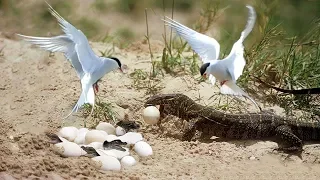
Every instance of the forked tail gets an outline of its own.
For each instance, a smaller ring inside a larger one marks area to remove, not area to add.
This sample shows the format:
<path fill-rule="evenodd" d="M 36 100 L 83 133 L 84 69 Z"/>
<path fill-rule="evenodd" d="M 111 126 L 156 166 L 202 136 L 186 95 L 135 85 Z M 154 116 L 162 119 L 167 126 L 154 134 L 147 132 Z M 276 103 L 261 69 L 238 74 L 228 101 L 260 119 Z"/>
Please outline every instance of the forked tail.
<path fill-rule="evenodd" d="M 220 89 L 220 92 L 223 94 L 233 95 L 238 96 L 242 96 L 248 98 L 260 111 L 262 110 L 260 106 L 245 92 L 238 86 L 233 82 L 231 81 L 226 81 L 222 86 Z"/>
<path fill-rule="evenodd" d="M 81 94 L 76 104 L 72 110 L 67 116 L 62 119 L 64 119 L 68 118 L 72 113 L 77 112 L 78 112 L 78 111 L 82 106 L 83 105 L 86 103 L 88 103 L 92 105 L 92 107 L 91 114 L 94 106 L 94 100 L 95 96 L 93 86 L 92 86 L 88 89 L 88 93 L 86 95 L 84 90 L 82 90 Z"/>

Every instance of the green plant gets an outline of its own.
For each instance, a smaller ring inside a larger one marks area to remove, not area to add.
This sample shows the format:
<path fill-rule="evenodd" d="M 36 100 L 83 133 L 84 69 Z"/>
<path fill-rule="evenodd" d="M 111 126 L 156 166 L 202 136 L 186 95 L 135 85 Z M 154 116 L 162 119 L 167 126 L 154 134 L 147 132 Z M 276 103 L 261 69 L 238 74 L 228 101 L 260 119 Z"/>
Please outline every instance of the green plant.
<path fill-rule="evenodd" d="M 101 102 L 97 96 L 96 98 L 97 100 L 95 106 L 94 104 L 94 109 L 92 115 L 92 122 L 88 122 L 90 123 L 90 127 L 96 127 L 100 121 L 108 122 L 111 121 L 115 124 L 117 120 L 116 117 L 117 113 L 113 110 L 114 106 L 110 103 L 105 102 Z M 85 104 L 83 108 L 84 109 L 82 115 L 83 113 L 84 118 L 88 118 L 91 112 L 92 108 L 93 107 L 89 104 Z M 87 125 L 85 121 L 85 123 L 85 128 Z"/>
<path fill-rule="evenodd" d="M 133 73 L 130 74 L 130 76 L 133 80 L 133 87 L 138 90 L 142 89 L 146 89 L 146 94 L 155 94 L 159 92 L 159 90 L 163 88 L 160 83 L 161 83 L 159 79 L 153 77 L 147 72 L 140 69 L 135 69 Z"/>
<path fill-rule="evenodd" d="M 102 13 L 108 10 L 108 6 L 106 2 L 104 1 L 106 0 L 95 0 L 92 5 L 92 6 L 100 12 Z"/>
<path fill-rule="evenodd" d="M 134 37 L 134 32 L 129 29 L 131 28 L 123 27 L 121 28 L 119 28 L 116 33 L 116 35 L 120 37 L 122 39 L 128 41 L 132 40 Z"/>
<path fill-rule="evenodd" d="M 129 74 L 131 75 L 129 76 L 133 78 L 133 86 L 138 89 L 141 89 L 145 87 L 142 82 L 148 79 L 149 74 L 141 69 L 135 69 L 133 73 Z"/>
<path fill-rule="evenodd" d="M 142 9 L 142 5 L 145 5 L 146 3 L 146 1 L 142 0 L 117 0 L 114 5 L 116 9 L 120 12 L 125 13 L 131 14 L 129 15 L 134 15 L 138 14 L 141 9 Z"/>
<path fill-rule="evenodd" d="M 133 40 L 134 40 L 135 36 L 134 32 L 129 29 L 130 28 L 123 27 L 121 28 L 119 28 L 115 33 L 111 34 L 110 35 L 107 31 L 106 35 L 100 40 L 104 43 L 107 43 L 112 44 L 112 48 L 108 50 L 110 50 L 114 51 L 114 47 L 116 46 L 120 48 L 125 48 L 129 45 L 130 45 Z"/>
<path fill-rule="evenodd" d="M 177 41 L 172 38 L 172 29 L 170 29 L 169 40 L 167 40 L 168 35 L 167 34 L 166 28 L 164 28 L 164 32 L 163 37 L 165 45 L 162 56 L 161 60 L 162 64 L 162 68 L 166 71 L 164 72 L 174 75 L 181 72 L 185 72 L 190 73 L 194 75 L 199 73 L 199 62 L 198 56 L 192 51 L 190 47 L 186 41 L 179 37 Z M 193 29 L 197 31 L 202 32 L 207 31 L 211 25 L 219 15 L 218 11 L 219 7 L 219 2 L 217 3 L 208 3 L 204 7 L 200 14 L 200 17 Z M 193 52 L 193 56 L 183 56 L 184 52 L 189 52 L 191 51 Z M 173 18 L 173 10 L 176 5 L 175 4 L 176 1 L 173 0 L 172 7 L 171 18 Z M 165 12 L 165 1 L 163 0 L 163 12 Z M 164 25 L 165 27 L 165 22 Z"/>
<path fill-rule="evenodd" d="M 243 74 L 237 82 L 249 92 L 253 93 L 256 97 L 260 96 L 264 101 L 272 100 L 272 102 L 279 104 L 285 108 L 288 112 L 296 108 L 314 111 L 315 109 L 310 106 L 315 98 L 310 98 L 310 95 L 298 96 L 288 95 L 279 97 L 279 93 L 272 90 L 263 91 L 260 84 L 256 83 L 252 78 L 253 75 L 273 84 L 288 89 L 298 89 L 303 88 L 318 87 L 320 83 L 320 63 L 319 59 L 320 55 L 320 17 L 315 19 L 311 24 L 309 29 L 304 28 L 304 31 L 296 31 L 296 35 L 291 37 L 292 31 L 289 32 L 276 15 L 277 11 L 273 9 L 280 7 L 278 1 L 275 0 L 257 5 L 255 8 L 258 13 L 258 18 L 254 29 L 245 41 L 245 58 L 247 63 L 244 70 Z M 188 68 L 192 73 L 197 73 L 197 59 L 196 55 L 184 57 L 183 53 L 192 50 L 182 41 L 171 39 L 171 31 L 169 40 L 165 29 L 163 37 L 165 44 L 161 61 L 162 67 L 166 73 L 175 74 L 181 70 L 186 71 Z M 207 0 L 203 1 L 204 6 L 199 19 L 193 29 L 203 33 L 207 31 L 213 22 L 214 22 L 220 17 L 221 13 L 229 13 L 226 17 L 233 14 L 225 11 L 229 6 L 224 6 L 224 1 L 212 1 Z M 233 44 L 238 38 L 243 28 L 236 27 L 232 22 L 221 32 L 220 40 L 218 39 L 222 48 L 221 52 L 220 59 L 229 54 L 231 48 Z M 239 12 L 230 12 L 234 14 Z"/>
<path fill-rule="evenodd" d="M 16 7 L 17 1 L 15 0 L 1 0 L 0 3 L 0 10 L 2 10 L 6 13 L 3 13 L 4 16 L 20 16 L 21 14 L 21 13 L 20 9 Z"/>
<path fill-rule="evenodd" d="M 111 57 L 114 52 L 115 52 L 115 47 L 113 43 L 112 46 L 108 48 L 107 48 L 103 51 L 99 50 L 99 51 L 101 55 L 99 56 L 104 57 Z"/>
<path fill-rule="evenodd" d="M 171 0 L 174 1 L 174 6 L 172 6 L 172 3 L 163 3 L 163 0 L 154 0 L 153 3 L 153 5 L 154 7 L 163 8 L 163 7 L 167 9 L 168 8 L 174 8 L 179 11 L 185 12 L 190 11 L 192 10 L 196 3 L 196 1 L 192 0 Z"/>
<path fill-rule="evenodd" d="M 60 1 L 56 1 L 50 2 L 50 4 L 53 8 L 54 9 L 63 17 L 64 17 L 69 14 L 72 13 L 72 6 L 70 2 L 68 1 L 64 1 L 58 0 Z M 48 10 L 48 6 L 46 3 L 42 3 L 41 6 L 41 10 L 39 16 L 33 16 L 34 20 L 36 21 L 40 20 L 40 22 L 38 23 L 44 23 L 49 21 L 54 22 L 56 22 L 56 18 L 53 16 L 51 14 Z M 40 16 L 40 19 L 39 18 Z"/>
<path fill-rule="evenodd" d="M 98 34 L 99 34 L 100 30 L 99 31 L 100 24 L 96 21 L 94 19 L 90 19 L 87 17 L 83 17 L 79 20 L 78 20 L 77 24 L 77 28 L 82 30 L 81 31 L 88 37 L 86 38 L 92 38 Z"/>
<path fill-rule="evenodd" d="M 250 89 L 256 92 L 259 90 L 260 98 L 278 104 L 285 109 L 288 114 L 292 114 L 293 110 L 299 109 L 312 112 L 319 108 L 319 104 L 314 105 L 315 99 L 310 95 L 294 95 L 286 94 L 280 95 L 279 92 L 272 90 L 262 91 L 260 83 L 256 84 L 253 78 L 258 78 L 273 85 L 286 89 L 303 89 L 315 87 L 319 87 L 320 81 L 320 44 L 320 33 L 318 29 L 320 28 L 320 18 L 313 21 L 305 34 L 301 34 L 291 37 L 285 37 L 289 36 L 280 24 L 274 25 L 274 19 L 270 18 L 266 21 L 266 25 L 262 29 L 262 37 L 257 40 L 251 48 L 246 48 L 246 56 L 247 64 L 243 74 L 240 78 L 239 81 L 244 88 Z"/>

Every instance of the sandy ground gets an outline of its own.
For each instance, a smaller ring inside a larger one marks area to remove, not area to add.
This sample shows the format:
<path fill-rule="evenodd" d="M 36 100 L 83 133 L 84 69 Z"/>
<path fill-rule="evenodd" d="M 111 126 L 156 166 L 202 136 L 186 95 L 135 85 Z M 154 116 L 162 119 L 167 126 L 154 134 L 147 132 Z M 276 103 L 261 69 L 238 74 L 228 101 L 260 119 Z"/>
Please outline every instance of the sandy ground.
<path fill-rule="evenodd" d="M 75 158 L 63 158 L 54 153 L 44 134 L 45 131 L 56 131 L 63 125 L 74 125 L 80 128 L 84 119 L 75 115 L 63 122 L 62 118 L 70 112 L 80 93 L 80 86 L 74 70 L 61 54 L 56 54 L 50 58 L 48 53 L 31 46 L 24 42 L 0 37 L 0 48 L 5 45 L 0 61 L 1 76 L 0 81 L 0 145 L 0 179 L 8 179 L 12 178 L 21 179 L 156 179 L 285 179 L 320 179 L 320 147 L 316 144 L 304 146 L 304 151 L 301 158 L 273 151 L 277 147 L 277 143 L 270 141 L 241 141 L 183 142 L 176 138 L 180 134 L 178 118 L 169 118 L 163 124 L 166 130 L 162 132 L 156 127 L 144 125 L 141 130 L 146 140 L 153 147 L 154 155 L 147 158 L 139 158 L 137 165 L 129 169 L 123 169 L 119 172 L 100 172 L 93 167 L 90 159 L 85 157 Z M 126 50 L 117 49 L 114 55 L 120 59 L 129 66 L 129 74 L 123 74 L 113 72 L 105 76 L 100 84 L 100 98 L 104 101 L 115 103 L 119 110 L 128 114 L 129 120 L 142 120 L 141 115 L 142 105 L 146 97 L 145 90 L 137 90 L 132 87 L 133 81 L 129 75 L 136 68 L 150 70 L 150 63 L 147 44 L 138 43 Z M 211 95 L 219 90 L 206 83 L 198 83 L 191 75 L 183 75 L 175 77 L 166 75 L 160 82 L 164 88 L 159 92 L 164 93 L 182 92 L 193 98 L 201 97 L 202 101 L 198 102 L 204 104 Z M 99 43 L 91 43 L 95 52 L 105 49 L 106 45 Z M 154 41 L 154 52 L 161 52 L 162 44 Z M 270 108 L 281 114 L 281 109 L 277 107 Z M 249 109 L 253 109 L 249 103 Z"/>

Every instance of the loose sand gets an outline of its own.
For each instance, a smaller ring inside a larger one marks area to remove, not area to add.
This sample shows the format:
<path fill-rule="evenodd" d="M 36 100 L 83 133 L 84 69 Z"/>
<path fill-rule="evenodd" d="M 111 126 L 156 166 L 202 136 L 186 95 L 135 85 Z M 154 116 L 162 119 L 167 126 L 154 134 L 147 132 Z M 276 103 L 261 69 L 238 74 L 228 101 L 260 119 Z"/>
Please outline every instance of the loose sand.
<path fill-rule="evenodd" d="M 45 131 L 55 132 L 63 125 L 74 125 L 80 128 L 84 119 L 75 115 L 63 122 L 62 118 L 69 113 L 80 94 L 80 86 L 75 72 L 62 55 L 57 53 L 50 58 L 48 53 L 21 41 L 6 39 L 3 35 L 0 39 L 0 47 L 5 46 L 0 61 L 1 76 L 0 81 L 0 155 L 0 179 L 8 179 L 12 178 L 21 179 L 156 179 L 277 179 L 320 179 L 320 147 L 316 144 L 305 146 L 301 158 L 273 151 L 277 144 L 271 141 L 242 141 L 182 142 L 176 137 L 180 135 L 178 118 L 169 117 L 163 124 L 166 130 L 162 132 L 156 127 L 144 126 L 141 130 L 145 138 L 153 147 L 154 155 L 144 159 L 138 159 L 138 164 L 130 169 L 124 169 L 119 172 L 100 172 L 93 167 L 91 160 L 85 157 L 75 158 L 63 158 L 53 152 L 44 134 Z M 144 90 L 137 90 L 132 87 L 133 81 L 129 75 L 136 68 L 150 70 L 150 63 L 147 44 L 138 42 L 126 50 L 116 49 L 115 56 L 122 60 L 129 67 L 128 74 L 113 72 L 105 76 L 100 84 L 100 98 L 104 101 L 115 103 L 118 107 L 126 107 L 117 109 L 128 114 L 129 119 L 142 121 L 141 115 L 142 105 L 147 96 Z M 206 83 L 198 83 L 191 75 L 180 75 L 176 77 L 167 75 L 161 79 L 162 88 L 161 93 L 172 93 L 177 92 L 184 93 L 195 99 L 200 96 L 203 100 L 199 102 L 204 104 L 211 95 L 219 90 Z M 92 43 L 94 51 L 104 50 L 106 45 L 99 43 Z M 162 52 L 162 42 L 153 42 L 155 51 Z M 278 107 L 267 107 L 281 114 L 282 110 Z M 255 109 L 249 104 L 251 111 Z"/>

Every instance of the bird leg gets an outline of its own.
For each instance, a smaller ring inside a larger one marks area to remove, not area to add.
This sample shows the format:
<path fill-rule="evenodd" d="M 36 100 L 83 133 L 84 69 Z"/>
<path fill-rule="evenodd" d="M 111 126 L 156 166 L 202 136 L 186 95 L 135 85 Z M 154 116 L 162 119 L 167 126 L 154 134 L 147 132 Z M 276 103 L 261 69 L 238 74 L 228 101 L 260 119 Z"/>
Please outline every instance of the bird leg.
<path fill-rule="evenodd" d="M 228 80 L 224 80 L 220 82 L 220 84 L 221 86 L 225 84 Z"/>
<path fill-rule="evenodd" d="M 95 95 L 98 93 L 99 89 L 98 82 L 94 83 L 93 86 Z"/>

